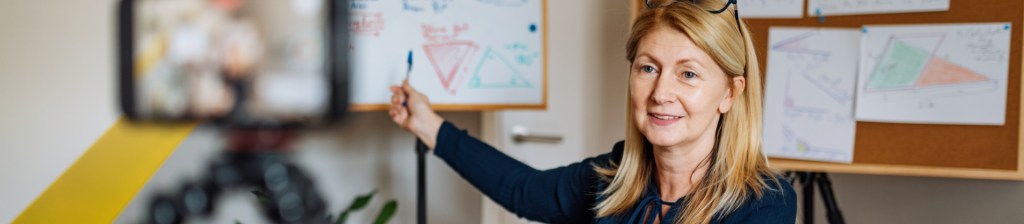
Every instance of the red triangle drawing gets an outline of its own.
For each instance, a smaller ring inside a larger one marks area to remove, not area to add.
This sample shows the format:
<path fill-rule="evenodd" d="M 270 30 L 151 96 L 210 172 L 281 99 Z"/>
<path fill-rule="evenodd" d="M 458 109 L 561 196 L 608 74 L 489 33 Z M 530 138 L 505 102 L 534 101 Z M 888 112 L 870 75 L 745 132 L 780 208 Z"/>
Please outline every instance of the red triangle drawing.
<path fill-rule="evenodd" d="M 975 72 L 962 66 L 953 63 L 948 60 L 937 57 L 932 57 L 918 79 L 916 85 L 919 86 L 945 85 L 966 83 L 990 80 L 987 76 Z"/>
<path fill-rule="evenodd" d="M 477 49 L 476 45 L 469 41 L 452 41 L 454 42 L 435 43 L 425 44 L 423 47 L 426 55 L 430 61 L 441 82 L 445 89 L 452 91 L 453 86 L 451 85 L 455 79 L 459 66 L 460 68 L 470 54 Z"/>

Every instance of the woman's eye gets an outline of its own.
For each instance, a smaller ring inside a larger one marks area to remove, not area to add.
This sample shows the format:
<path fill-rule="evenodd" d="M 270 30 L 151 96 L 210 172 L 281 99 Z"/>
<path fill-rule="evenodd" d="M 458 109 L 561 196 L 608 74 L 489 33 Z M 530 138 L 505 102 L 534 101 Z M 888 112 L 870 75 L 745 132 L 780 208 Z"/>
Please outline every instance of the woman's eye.
<path fill-rule="evenodd" d="M 641 71 L 644 73 L 654 73 L 656 69 L 652 66 L 647 65 L 643 65 L 642 67 L 641 65 Z"/>
<path fill-rule="evenodd" d="M 696 78 L 697 74 L 693 72 L 687 71 L 686 71 L 682 73 L 682 77 L 686 79 L 691 79 Z"/>

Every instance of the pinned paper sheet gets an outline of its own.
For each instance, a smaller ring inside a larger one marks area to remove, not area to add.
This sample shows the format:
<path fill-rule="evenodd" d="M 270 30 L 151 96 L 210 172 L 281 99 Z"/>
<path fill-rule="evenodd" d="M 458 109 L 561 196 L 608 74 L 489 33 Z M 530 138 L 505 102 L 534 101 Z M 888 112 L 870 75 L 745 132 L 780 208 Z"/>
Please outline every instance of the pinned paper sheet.
<path fill-rule="evenodd" d="M 1003 125 L 1005 121 L 1005 114 L 1010 45 L 1011 24 L 999 23 L 917 25 L 897 26 L 864 26 L 858 90 L 856 116 L 858 120 L 868 121 L 910 123 Z"/>
<path fill-rule="evenodd" d="M 800 18 L 803 16 L 804 0 L 738 0 L 737 3 L 740 18 Z"/>
<path fill-rule="evenodd" d="M 853 148 L 856 125 L 853 115 L 859 40 L 861 35 L 858 29 L 777 28 L 776 28 L 771 28 L 769 32 L 769 42 L 765 104 L 764 131 L 765 149 L 769 156 L 788 158 L 850 163 L 853 157 Z"/>
<path fill-rule="evenodd" d="M 916 12 L 949 11 L 949 0 L 808 0 L 807 16 L 819 16 L 819 11 L 821 16 L 844 15 L 869 14 L 898 13 Z"/>

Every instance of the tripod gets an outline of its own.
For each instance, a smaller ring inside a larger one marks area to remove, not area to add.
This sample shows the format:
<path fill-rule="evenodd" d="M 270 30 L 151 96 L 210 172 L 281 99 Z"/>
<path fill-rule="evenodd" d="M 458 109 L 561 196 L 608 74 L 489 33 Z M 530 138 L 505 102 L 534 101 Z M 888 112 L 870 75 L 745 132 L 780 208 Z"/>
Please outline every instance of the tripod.
<path fill-rule="evenodd" d="M 230 146 L 208 167 L 206 176 L 195 182 L 188 182 L 179 187 L 177 192 L 155 196 L 150 201 L 145 222 L 162 224 L 181 223 L 193 217 L 211 216 L 219 195 L 230 190 L 252 190 L 256 195 L 265 216 L 275 223 L 329 223 L 326 210 L 326 204 L 322 197 L 316 190 L 311 177 L 289 161 L 283 150 L 291 140 L 292 134 L 286 130 L 229 130 Z"/>
<path fill-rule="evenodd" d="M 416 142 L 417 164 L 417 224 L 426 224 L 426 196 L 425 157 L 429 149 L 421 140 L 417 139 Z"/>
<path fill-rule="evenodd" d="M 835 224 L 844 224 L 845 222 L 839 209 L 833 192 L 831 182 L 826 173 L 818 172 L 787 172 L 787 176 L 789 176 L 791 183 L 795 183 L 799 182 L 802 187 L 803 205 L 803 223 L 808 224 L 814 224 L 814 186 L 818 185 L 824 204 L 828 223 Z"/>

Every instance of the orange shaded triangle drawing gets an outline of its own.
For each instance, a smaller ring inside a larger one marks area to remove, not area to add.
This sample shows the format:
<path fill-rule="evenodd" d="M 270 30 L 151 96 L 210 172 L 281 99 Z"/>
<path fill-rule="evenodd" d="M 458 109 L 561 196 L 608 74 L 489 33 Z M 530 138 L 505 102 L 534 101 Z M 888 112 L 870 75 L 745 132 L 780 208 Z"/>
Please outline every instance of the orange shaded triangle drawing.
<path fill-rule="evenodd" d="M 948 60 L 933 56 L 918 79 L 916 85 L 919 86 L 945 85 L 966 83 L 990 80 L 987 76 L 975 72 L 962 66 L 953 63 Z"/>
<path fill-rule="evenodd" d="M 470 54 L 478 48 L 475 44 L 469 41 L 455 41 L 453 42 L 436 43 L 426 44 L 423 46 L 425 53 L 433 66 L 444 88 L 452 92 L 452 87 L 451 85 L 456 76 L 459 66 L 460 68 Z"/>

